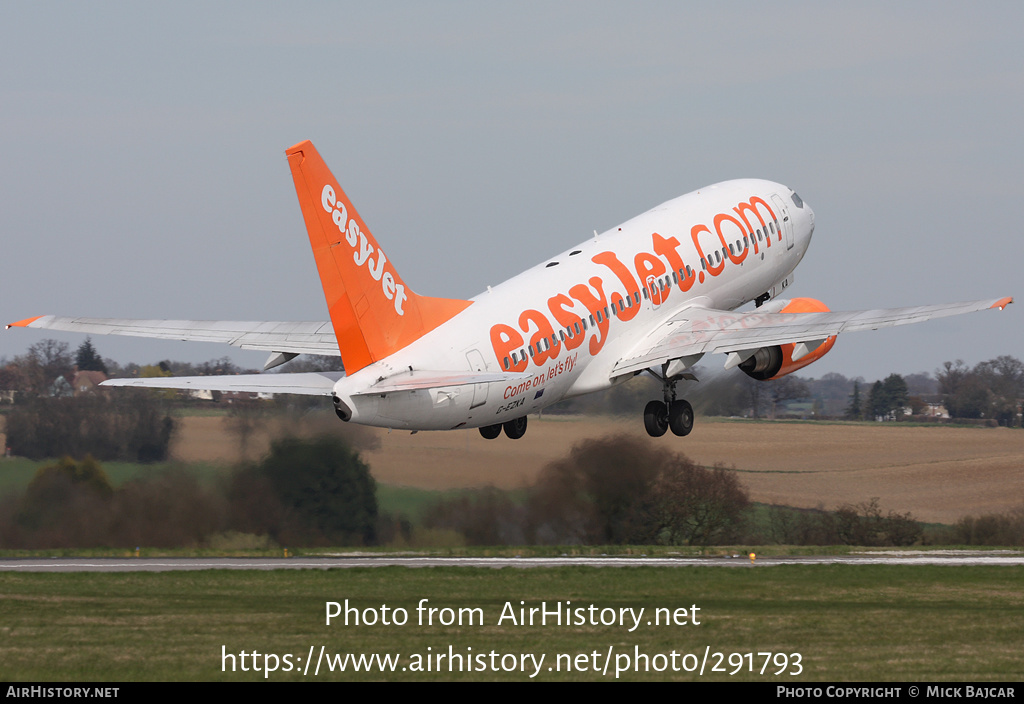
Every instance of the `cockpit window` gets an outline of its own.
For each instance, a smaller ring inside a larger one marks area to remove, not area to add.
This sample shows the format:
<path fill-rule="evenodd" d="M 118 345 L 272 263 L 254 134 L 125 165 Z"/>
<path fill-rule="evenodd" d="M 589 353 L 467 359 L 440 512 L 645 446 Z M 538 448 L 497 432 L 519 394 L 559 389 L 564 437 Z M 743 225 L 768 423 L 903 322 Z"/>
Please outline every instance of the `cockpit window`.
<path fill-rule="evenodd" d="M 802 200 L 796 192 L 791 193 L 791 197 L 795 205 L 799 208 L 803 208 L 804 205 Z"/>

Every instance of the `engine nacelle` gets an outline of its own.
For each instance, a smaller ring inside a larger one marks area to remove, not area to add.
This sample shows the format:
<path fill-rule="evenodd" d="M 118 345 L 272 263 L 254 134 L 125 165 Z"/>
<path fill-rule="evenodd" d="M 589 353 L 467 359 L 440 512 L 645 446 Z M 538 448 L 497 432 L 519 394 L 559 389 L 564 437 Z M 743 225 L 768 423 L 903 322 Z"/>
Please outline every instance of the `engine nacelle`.
<path fill-rule="evenodd" d="M 808 349 L 815 341 L 811 340 L 804 343 L 794 343 L 760 348 L 750 357 L 739 365 L 740 369 L 750 377 L 761 381 L 778 378 L 794 372 L 805 367 L 824 356 L 835 344 L 836 336 L 830 336 L 816 347 Z M 798 313 L 829 312 L 827 306 L 818 300 L 809 298 L 796 298 L 780 309 L 778 313 Z M 795 353 L 798 359 L 793 359 Z"/>

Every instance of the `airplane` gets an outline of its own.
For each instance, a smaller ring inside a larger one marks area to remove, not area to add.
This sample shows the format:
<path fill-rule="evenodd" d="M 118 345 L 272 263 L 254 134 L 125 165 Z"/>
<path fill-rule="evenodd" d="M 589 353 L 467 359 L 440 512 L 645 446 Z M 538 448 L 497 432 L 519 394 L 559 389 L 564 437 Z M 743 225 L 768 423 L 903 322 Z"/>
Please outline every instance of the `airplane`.
<path fill-rule="evenodd" d="M 340 355 L 345 371 L 106 380 L 102 385 L 318 395 L 330 398 L 342 421 L 411 431 L 477 428 L 486 439 L 524 437 L 528 415 L 567 398 L 604 390 L 647 371 L 662 382 L 662 398 L 649 401 L 644 412 L 644 429 L 653 437 L 690 434 L 695 419 L 690 403 L 676 395 L 679 382 L 697 380 L 691 368 L 707 354 L 724 353 L 726 369 L 736 367 L 756 380 L 776 379 L 811 364 L 833 348 L 837 334 L 921 322 L 930 319 L 1007 306 L 1013 298 L 835 313 L 813 298 L 782 298 L 809 246 L 815 226 L 814 211 L 791 188 L 767 180 L 743 179 L 713 184 L 664 203 L 557 255 L 468 300 L 427 297 L 411 291 L 309 140 L 285 150 L 329 311 L 330 322 L 275 322 L 117 319 L 35 316 L 6 326 L 182 340 L 214 341 L 270 353 L 264 372 L 303 354 Z M 753 300 L 753 311 L 733 312 Z"/>

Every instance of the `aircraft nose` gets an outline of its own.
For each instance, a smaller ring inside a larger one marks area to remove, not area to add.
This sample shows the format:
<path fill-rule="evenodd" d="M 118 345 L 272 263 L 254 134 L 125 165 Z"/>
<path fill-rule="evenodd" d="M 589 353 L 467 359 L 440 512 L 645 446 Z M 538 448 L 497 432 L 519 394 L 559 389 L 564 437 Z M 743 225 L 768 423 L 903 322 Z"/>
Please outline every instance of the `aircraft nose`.
<path fill-rule="evenodd" d="M 813 209 L 804 200 L 803 207 L 798 210 L 798 239 L 805 251 L 809 245 L 813 235 L 815 223 L 815 217 Z"/>

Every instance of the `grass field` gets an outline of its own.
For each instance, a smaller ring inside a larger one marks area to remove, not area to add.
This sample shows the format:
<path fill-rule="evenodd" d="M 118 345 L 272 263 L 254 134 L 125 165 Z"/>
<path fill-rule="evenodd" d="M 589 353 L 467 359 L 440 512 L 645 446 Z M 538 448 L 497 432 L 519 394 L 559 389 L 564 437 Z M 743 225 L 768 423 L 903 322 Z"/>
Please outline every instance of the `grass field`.
<path fill-rule="evenodd" d="M 920 521 L 952 524 L 964 515 L 1009 512 L 1024 503 L 1024 434 L 1023 430 L 865 423 L 750 422 L 700 418 L 693 434 L 683 439 L 668 436 L 651 441 L 684 453 L 702 465 L 721 463 L 735 468 L 757 503 L 833 509 L 843 503 L 857 503 L 879 496 L 884 511 L 910 512 Z M 380 484 L 389 486 L 399 511 L 407 500 L 416 501 L 416 490 L 438 491 L 492 485 L 512 490 L 527 485 L 547 462 L 564 456 L 576 442 L 623 432 L 637 434 L 643 433 L 636 419 L 551 417 L 532 417 L 525 439 L 486 441 L 473 431 L 411 433 L 356 427 L 362 455 Z M 229 432 L 224 415 L 183 416 L 173 452 L 176 460 L 201 464 L 203 473 L 211 477 L 241 459 L 238 438 Z M 39 463 L 0 459 L 0 493 L 25 484 Z M 104 465 L 115 484 L 150 468 L 110 462 Z M 265 452 L 276 428 L 254 434 L 245 453 L 255 458 Z M 316 428 L 354 429 L 332 419 L 309 421 L 304 417 L 291 420 L 294 428 L 308 422 Z"/>
<path fill-rule="evenodd" d="M 909 511 L 922 521 L 952 523 L 965 514 L 1008 511 L 1020 505 L 1024 497 L 1024 431 L 1008 429 L 906 427 L 895 424 L 845 424 L 703 422 L 686 439 L 664 438 L 656 441 L 686 454 L 699 463 L 709 465 L 719 462 L 737 468 L 754 501 L 810 508 L 860 502 L 878 495 L 885 510 Z M 636 425 L 609 419 L 535 421 L 532 417 L 528 436 L 510 453 L 507 442 L 489 442 L 468 433 L 382 434 L 380 450 L 364 453 L 380 482 L 437 488 L 489 483 L 510 488 L 529 482 L 544 463 L 562 455 L 577 441 L 623 431 L 642 432 Z"/>
<path fill-rule="evenodd" d="M 720 462 L 738 469 L 755 502 L 810 508 L 835 506 L 881 497 L 883 509 L 909 513 L 926 522 L 952 523 L 967 514 L 1000 513 L 1019 507 L 1024 499 L 1024 430 L 866 423 L 753 422 L 699 419 L 693 433 L 684 439 L 667 436 L 651 441 L 684 453 L 700 464 L 711 465 Z M 361 452 L 377 480 L 383 484 L 430 489 L 453 489 L 491 484 L 503 488 L 519 488 L 532 481 L 543 464 L 565 455 L 576 442 L 623 432 L 638 435 L 643 433 L 639 419 L 532 417 L 525 439 L 486 441 L 473 431 L 411 433 L 364 429 L 378 438 L 379 447 Z M 239 453 L 220 418 L 183 418 L 182 434 L 174 452 L 183 460 L 230 461 Z M 266 446 L 266 436 L 252 441 L 253 453 Z"/>
<path fill-rule="evenodd" d="M 1019 680 L 1024 613 L 1024 568 L 856 566 L 763 567 L 489 570 L 465 568 L 332 570 L 328 571 L 32 574 L 0 573 L 0 680 L 262 680 L 263 672 L 221 672 L 222 653 L 259 652 L 291 657 L 280 668 L 303 666 L 311 647 L 335 654 L 400 653 L 396 672 L 323 672 L 316 676 L 278 670 L 269 679 L 528 680 L 522 671 L 447 672 L 405 672 L 427 653 L 545 655 L 537 680 L 612 679 L 628 655 L 670 655 L 723 653 L 720 663 L 712 655 L 704 675 L 685 672 L 625 672 L 624 679 L 811 681 L 948 681 Z M 950 522 L 968 513 L 1003 512 L 1020 505 L 1024 492 L 1024 431 L 910 426 L 903 425 L 703 422 L 689 438 L 651 440 L 685 452 L 702 464 L 734 465 L 756 501 L 827 508 L 880 495 L 884 510 L 910 511 L 920 520 Z M 369 430 L 362 453 L 379 483 L 382 508 L 412 515 L 438 493 L 491 484 L 512 489 L 526 485 L 546 462 L 562 456 L 579 440 L 639 430 L 637 423 L 621 419 L 532 418 L 525 440 L 486 442 L 474 432 L 415 434 Z M 603 609 L 700 607 L 701 625 L 647 627 L 518 625 L 496 623 L 506 601 L 517 607 L 522 599 L 527 607 L 560 602 Z M 240 448 L 220 416 L 186 416 L 175 450 L 176 460 L 202 464 L 202 475 L 211 481 L 239 458 Z M 324 626 L 324 602 L 347 599 L 360 608 L 403 607 L 411 616 L 407 626 Z M 423 597 L 434 607 L 479 608 L 485 624 L 417 626 L 415 607 Z M 730 662 L 726 655 L 750 653 L 760 671 L 761 653 L 801 654 L 799 676 L 750 673 L 748 660 Z M 25 485 L 39 463 L 0 460 L 0 493 Z M 104 465 L 115 485 L 158 467 L 112 463 Z M 252 457 L 265 450 L 268 436 L 256 436 L 248 449 Z M 591 670 L 612 648 L 608 676 Z M 568 661 L 587 669 L 565 672 Z M 717 661 L 727 672 L 711 672 Z"/>
<path fill-rule="evenodd" d="M 960 568 L 838 565 L 735 568 L 560 568 L 554 569 L 388 568 L 323 571 L 29 574 L 0 574 L 0 679 L 25 681 L 80 680 L 262 680 L 263 672 L 221 672 L 222 652 L 291 655 L 292 668 L 302 667 L 311 648 L 337 654 L 399 653 L 396 672 L 326 672 L 275 671 L 270 680 L 529 680 L 529 672 L 448 672 L 446 659 L 441 672 L 401 672 L 416 666 L 417 654 L 458 653 L 545 654 L 538 680 L 613 680 L 616 664 L 625 668 L 627 656 L 677 653 L 679 667 L 696 662 L 680 660 L 686 653 L 786 653 L 791 668 L 781 675 L 750 673 L 745 659 L 736 675 L 725 656 L 726 672 L 712 672 L 713 654 L 703 676 L 685 672 L 625 672 L 622 679 L 809 681 L 1019 681 L 1021 636 L 1024 631 L 1024 568 Z M 568 601 L 577 607 L 645 609 L 639 627 L 612 625 L 498 625 L 506 601 L 518 610 L 521 600 L 528 608 Z M 325 601 L 346 601 L 359 609 L 405 608 L 410 618 L 405 626 L 325 624 Z M 418 626 L 416 606 L 425 597 L 434 608 L 478 608 L 484 623 Z M 688 608 L 697 605 L 699 624 L 646 626 L 654 608 Z M 562 654 L 562 665 L 580 656 L 586 672 L 547 671 Z M 600 671 L 611 647 L 609 674 L 592 671 L 595 650 Z M 787 674 L 796 670 L 793 653 L 800 653 L 801 675 Z M 764 657 L 754 655 L 758 672 Z"/>

